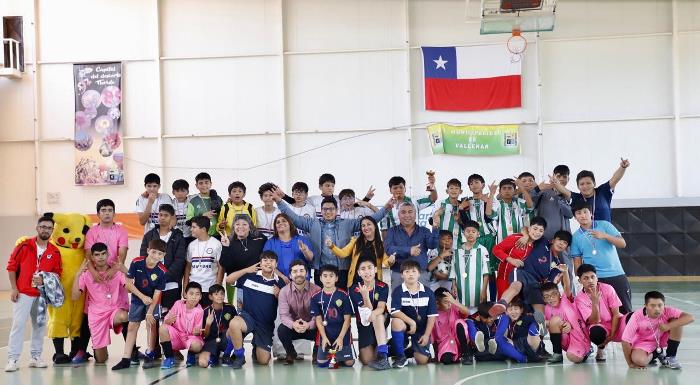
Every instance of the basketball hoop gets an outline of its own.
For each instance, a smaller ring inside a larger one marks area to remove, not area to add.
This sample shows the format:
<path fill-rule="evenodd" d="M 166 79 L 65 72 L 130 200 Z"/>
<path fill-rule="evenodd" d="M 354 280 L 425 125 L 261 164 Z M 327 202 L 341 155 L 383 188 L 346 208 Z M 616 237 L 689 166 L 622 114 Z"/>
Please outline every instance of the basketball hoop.
<path fill-rule="evenodd" d="M 507 43 L 507 47 L 508 51 L 512 54 L 511 60 L 513 63 L 518 62 L 522 59 L 522 55 L 527 47 L 527 41 L 521 34 L 520 28 L 516 26 L 512 30 L 512 36 L 508 39 Z"/>

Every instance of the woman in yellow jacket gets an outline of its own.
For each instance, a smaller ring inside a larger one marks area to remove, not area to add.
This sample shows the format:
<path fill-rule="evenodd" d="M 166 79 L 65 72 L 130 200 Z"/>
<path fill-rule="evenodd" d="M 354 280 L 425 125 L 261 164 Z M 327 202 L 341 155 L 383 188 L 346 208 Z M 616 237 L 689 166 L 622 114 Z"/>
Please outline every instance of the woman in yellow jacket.
<path fill-rule="evenodd" d="M 387 256 L 385 253 L 380 231 L 376 221 L 371 216 L 366 216 L 361 221 L 361 234 L 357 237 L 352 237 L 345 247 L 340 248 L 333 244 L 329 238 L 326 239 L 326 245 L 337 257 L 342 258 L 351 257 L 351 261 L 348 276 L 348 281 L 347 288 L 351 287 L 355 282 L 356 270 L 361 260 L 368 259 L 373 259 L 378 267 L 377 272 L 377 279 L 382 280 L 382 267 L 389 267 L 393 264 L 395 256 Z"/>

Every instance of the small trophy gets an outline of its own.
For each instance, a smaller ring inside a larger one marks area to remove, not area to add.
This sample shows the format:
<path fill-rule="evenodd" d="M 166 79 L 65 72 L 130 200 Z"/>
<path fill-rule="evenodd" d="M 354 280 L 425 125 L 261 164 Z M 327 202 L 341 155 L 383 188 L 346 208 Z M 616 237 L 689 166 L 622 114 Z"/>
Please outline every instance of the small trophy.
<path fill-rule="evenodd" d="M 328 353 L 329 361 L 328 365 L 328 369 L 338 369 L 339 365 L 337 361 L 336 356 L 337 351 L 334 349 L 329 349 Z"/>
<path fill-rule="evenodd" d="M 434 183 L 428 182 L 426 185 L 426 191 L 433 192 L 435 189 Z M 428 170 L 427 169 L 426 174 L 428 177 L 429 178 L 434 177 L 435 173 L 435 171 L 433 170 Z"/>

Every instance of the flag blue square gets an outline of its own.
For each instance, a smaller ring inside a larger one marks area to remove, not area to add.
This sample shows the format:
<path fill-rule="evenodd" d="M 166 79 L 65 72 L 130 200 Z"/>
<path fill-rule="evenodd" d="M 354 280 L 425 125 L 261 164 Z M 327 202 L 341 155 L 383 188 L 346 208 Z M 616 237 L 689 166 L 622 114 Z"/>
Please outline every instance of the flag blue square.
<path fill-rule="evenodd" d="M 422 47 L 424 63 L 424 74 L 425 78 L 440 78 L 457 79 L 457 74 L 456 51 L 455 47 Z"/>

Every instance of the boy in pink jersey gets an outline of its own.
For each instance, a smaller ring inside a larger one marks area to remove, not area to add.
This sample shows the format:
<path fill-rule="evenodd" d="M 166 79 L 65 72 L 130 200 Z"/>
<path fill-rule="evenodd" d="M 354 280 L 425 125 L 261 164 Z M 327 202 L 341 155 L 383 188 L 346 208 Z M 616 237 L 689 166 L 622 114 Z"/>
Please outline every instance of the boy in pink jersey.
<path fill-rule="evenodd" d="M 435 291 L 435 295 L 438 307 L 438 317 L 431 334 L 438 361 L 446 365 L 452 364 L 459 361 L 464 365 L 469 365 L 473 364 L 473 353 L 468 340 L 468 330 L 465 319 L 469 314 L 469 309 L 458 301 L 446 288 L 439 288 Z"/>
<path fill-rule="evenodd" d="M 562 283 L 564 290 L 564 297 L 559 291 L 557 284 L 553 282 L 546 282 L 541 287 L 542 295 L 546 304 L 544 313 L 553 348 L 553 355 L 546 361 L 550 363 L 559 363 L 563 362 L 562 350 L 566 351 L 568 360 L 575 363 L 585 362 L 591 352 L 590 341 L 585 323 L 574 303 L 574 298 L 572 294 L 567 264 L 560 264 L 557 268 L 561 271 Z"/>
<path fill-rule="evenodd" d="M 622 338 L 622 345 L 625 358 L 629 367 L 635 369 L 645 369 L 655 357 L 660 359 L 663 366 L 672 369 L 681 369 L 681 365 L 676 359 L 676 354 L 681 339 L 683 326 L 695 321 L 693 316 L 676 308 L 665 306 L 665 296 L 656 290 L 645 293 L 645 307 L 627 315 L 627 323 Z M 667 348 L 665 357 L 662 353 L 665 347 Z"/>
<path fill-rule="evenodd" d="M 620 313 L 619 308 L 622 303 L 612 286 L 598 281 L 596 268 L 589 264 L 583 264 L 578 267 L 577 275 L 583 287 L 582 291 L 578 293 L 575 299 L 575 304 L 585 322 L 588 327 L 588 334 L 591 342 L 597 346 L 596 361 L 601 362 L 606 361 L 605 347 L 611 342 L 620 342 L 625 321 L 624 315 Z"/>
<path fill-rule="evenodd" d="M 85 291 L 86 299 L 85 304 L 95 357 L 96 363 L 105 363 L 107 359 L 107 347 L 111 342 L 109 329 L 113 329 L 117 333 L 121 332 L 122 324 L 128 320 L 127 308 L 119 301 L 120 297 L 125 294 L 126 279 L 123 273 L 117 272 L 109 279 L 107 274 L 111 267 L 107 264 L 108 254 L 108 248 L 106 244 L 99 242 L 92 245 L 90 257 L 96 273 L 102 280 L 96 280 L 88 270 L 88 260 L 83 261 L 79 274 L 79 278 L 75 280 L 72 290 L 72 300 L 77 301 Z"/>
<path fill-rule="evenodd" d="M 159 331 L 160 338 L 163 354 L 165 358 L 162 363 L 161 369 L 172 369 L 175 365 L 174 354 L 174 350 L 188 350 L 187 367 L 192 366 L 196 363 L 194 354 L 200 352 L 204 344 L 203 337 L 203 310 L 199 304 L 202 294 L 202 289 L 199 283 L 192 281 L 187 284 L 185 291 L 185 299 L 176 302 L 165 317 Z"/>

